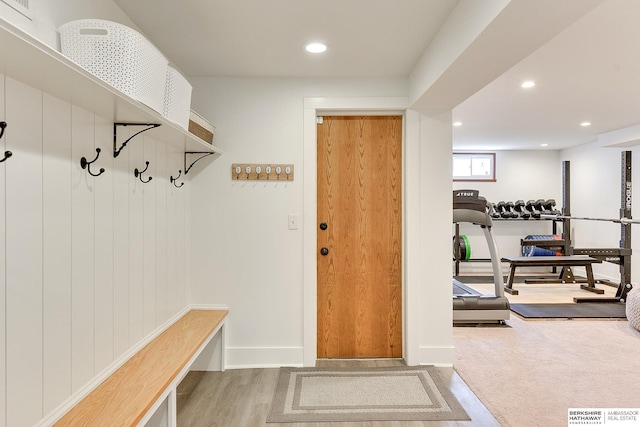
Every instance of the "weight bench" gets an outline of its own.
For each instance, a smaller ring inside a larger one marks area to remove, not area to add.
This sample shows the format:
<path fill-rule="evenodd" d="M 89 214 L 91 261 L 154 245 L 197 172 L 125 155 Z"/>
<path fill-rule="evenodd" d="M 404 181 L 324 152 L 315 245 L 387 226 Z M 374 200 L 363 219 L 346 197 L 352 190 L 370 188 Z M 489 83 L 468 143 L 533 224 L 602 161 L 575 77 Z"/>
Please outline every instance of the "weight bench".
<path fill-rule="evenodd" d="M 530 281 L 527 283 L 565 283 L 569 282 L 574 283 L 580 283 L 572 276 L 571 267 L 585 267 L 587 277 L 586 281 L 586 285 L 580 285 L 580 288 L 598 294 L 603 294 L 604 290 L 595 287 L 595 281 L 591 265 L 602 261 L 588 256 L 576 255 L 570 256 L 544 256 L 522 257 L 504 257 L 503 261 L 510 263 L 510 270 L 508 279 L 504 291 L 513 295 L 518 295 L 519 291 L 513 288 L 513 283 L 517 267 L 562 267 L 563 271 L 558 279 L 553 279 L 534 281 Z"/>

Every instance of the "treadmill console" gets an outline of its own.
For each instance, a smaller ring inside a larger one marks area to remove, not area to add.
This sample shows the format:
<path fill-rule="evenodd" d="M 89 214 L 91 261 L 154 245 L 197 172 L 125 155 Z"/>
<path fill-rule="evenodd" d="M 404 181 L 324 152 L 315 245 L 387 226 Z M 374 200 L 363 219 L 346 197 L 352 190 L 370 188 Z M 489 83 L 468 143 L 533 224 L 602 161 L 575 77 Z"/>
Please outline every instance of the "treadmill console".
<path fill-rule="evenodd" d="M 485 213 L 486 211 L 487 203 L 485 198 L 480 196 L 478 190 L 453 190 L 453 209 L 467 209 L 481 212 Z"/>

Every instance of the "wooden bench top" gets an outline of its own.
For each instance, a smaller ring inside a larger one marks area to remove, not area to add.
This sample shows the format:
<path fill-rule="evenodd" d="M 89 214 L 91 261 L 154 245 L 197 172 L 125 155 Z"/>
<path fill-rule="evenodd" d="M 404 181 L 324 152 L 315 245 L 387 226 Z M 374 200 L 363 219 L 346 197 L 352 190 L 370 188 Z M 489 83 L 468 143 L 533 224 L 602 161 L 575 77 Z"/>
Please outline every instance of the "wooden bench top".
<path fill-rule="evenodd" d="M 139 422 L 203 344 L 221 323 L 228 312 L 227 310 L 191 310 L 143 348 L 105 380 L 54 425 L 59 426 L 135 426 Z"/>
<path fill-rule="evenodd" d="M 517 257 L 503 257 L 503 260 L 509 262 L 515 266 L 579 266 L 591 265 L 593 263 L 599 263 L 602 261 L 589 256 L 579 255 L 574 255 L 570 256 L 547 256 Z"/>

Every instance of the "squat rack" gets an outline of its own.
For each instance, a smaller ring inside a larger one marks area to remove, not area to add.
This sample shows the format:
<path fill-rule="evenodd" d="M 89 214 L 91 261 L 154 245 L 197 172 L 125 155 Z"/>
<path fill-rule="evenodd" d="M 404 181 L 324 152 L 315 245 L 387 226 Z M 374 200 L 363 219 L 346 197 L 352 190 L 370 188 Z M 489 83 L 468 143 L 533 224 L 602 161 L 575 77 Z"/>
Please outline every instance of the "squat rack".
<path fill-rule="evenodd" d="M 574 298 L 574 302 L 625 302 L 627 293 L 633 288 L 631 281 L 631 224 L 640 222 L 633 220 L 631 212 L 632 204 L 632 164 L 631 151 L 623 151 L 621 157 L 621 203 L 619 219 L 613 219 L 578 217 L 571 217 L 570 196 L 570 161 L 563 161 L 563 206 L 561 215 L 544 215 L 548 218 L 562 221 L 563 227 L 563 254 L 568 255 L 587 255 L 597 259 L 619 265 L 620 277 L 620 283 L 616 284 L 607 280 L 598 280 L 599 283 L 618 287 L 615 297 L 584 297 Z M 572 248 L 571 243 L 571 219 L 578 220 L 590 220 L 620 223 L 621 227 L 621 233 L 620 244 L 618 248 Z"/>

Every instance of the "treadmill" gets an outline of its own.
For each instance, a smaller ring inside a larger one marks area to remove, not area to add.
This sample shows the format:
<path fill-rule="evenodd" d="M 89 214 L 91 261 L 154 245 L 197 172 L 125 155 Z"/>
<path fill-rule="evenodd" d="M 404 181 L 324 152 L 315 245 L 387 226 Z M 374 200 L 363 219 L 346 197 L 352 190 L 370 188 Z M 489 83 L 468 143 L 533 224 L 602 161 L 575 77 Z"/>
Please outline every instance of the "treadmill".
<path fill-rule="evenodd" d="M 479 196 L 478 190 L 454 190 L 453 195 L 453 223 L 470 223 L 480 226 L 484 233 L 490 253 L 493 271 L 495 290 L 494 295 L 485 295 L 478 292 L 453 278 L 453 318 L 454 324 L 466 324 L 491 323 L 504 324 L 510 317 L 510 308 L 508 299 L 504 295 L 504 282 L 500 263 L 501 261 L 492 231 L 492 219 L 488 213 L 486 198 Z"/>

